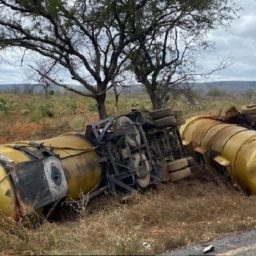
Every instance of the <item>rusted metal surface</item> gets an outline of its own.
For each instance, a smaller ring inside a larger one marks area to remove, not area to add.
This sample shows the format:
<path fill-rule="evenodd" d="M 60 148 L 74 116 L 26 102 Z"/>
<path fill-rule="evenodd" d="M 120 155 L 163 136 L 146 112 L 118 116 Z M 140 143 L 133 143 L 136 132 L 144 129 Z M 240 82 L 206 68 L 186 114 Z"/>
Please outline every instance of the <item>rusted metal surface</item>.
<path fill-rule="evenodd" d="M 207 166 L 218 171 L 223 174 L 229 176 L 233 182 L 240 184 L 243 189 L 251 193 L 256 194 L 256 131 L 234 124 L 227 123 L 217 120 L 217 118 L 206 116 L 201 116 L 188 119 L 186 123 L 182 126 L 180 130 L 183 143 L 195 158 L 199 161 L 206 163 Z"/>

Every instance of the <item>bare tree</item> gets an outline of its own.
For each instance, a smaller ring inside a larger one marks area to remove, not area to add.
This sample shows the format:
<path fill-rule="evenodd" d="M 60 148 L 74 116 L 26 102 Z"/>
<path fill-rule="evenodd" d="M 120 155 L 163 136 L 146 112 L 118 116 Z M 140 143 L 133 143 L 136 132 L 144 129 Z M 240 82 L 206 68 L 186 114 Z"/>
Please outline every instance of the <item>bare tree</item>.
<path fill-rule="evenodd" d="M 50 88 L 54 85 L 46 78 L 48 77 L 52 77 L 52 71 L 54 67 L 54 64 L 48 62 L 40 61 L 42 60 L 38 61 L 35 61 L 35 62 L 32 67 L 32 65 L 27 65 L 30 67 L 29 68 L 26 73 L 27 76 L 29 80 L 32 80 L 36 82 L 37 83 L 32 86 L 39 89 L 43 91 L 44 94 L 46 99 L 48 98 Z"/>
<path fill-rule="evenodd" d="M 139 46 L 135 49 L 129 49 L 130 70 L 131 69 L 135 73 L 137 81 L 144 85 L 149 95 L 154 109 L 162 108 L 172 98 L 171 95 L 176 95 L 182 93 L 187 95 L 190 90 L 188 82 L 199 76 L 207 76 L 225 67 L 225 62 L 220 63 L 219 66 L 207 72 L 197 72 L 196 65 L 197 58 L 202 50 L 209 48 L 210 44 L 206 41 L 206 36 L 209 31 L 218 27 L 226 24 L 234 18 L 235 10 L 228 1 L 216 0 L 197 0 L 195 1 L 169 1 L 169 9 L 172 14 L 169 20 L 162 26 L 153 28 L 152 33 L 142 37 L 137 40 Z M 138 31 L 143 24 L 136 22 Z M 155 18 L 158 19 L 159 13 L 156 13 Z M 147 18 L 143 17 L 145 22 L 147 22 Z"/>
<path fill-rule="evenodd" d="M 145 0 L 135 1 L 134 12 L 125 11 L 129 2 L 113 1 L 77 0 L 72 1 L 58 0 L 36 0 L 32 1 L 26 0 L 0 0 L 0 47 L 3 49 L 7 47 L 16 47 L 26 49 L 27 53 L 34 52 L 52 61 L 56 62 L 55 68 L 62 68 L 67 71 L 69 76 L 84 86 L 84 90 L 79 90 L 67 84 L 63 83 L 63 78 L 52 77 L 35 68 L 39 74 L 50 82 L 61 87 L 87 97 L 91 97 L 96 100 L 100 119 L 104 118 L 107 114 L 105 105 L 106 93 L 111 87 L 111 81 L 115 78 L 126 59 L 121 53 L 130 42 L 134 41 L 134 37 L 127 38 L 125 32 L 130 21 L 130 17 L 136 15 L 136 10 L 138 11 L 143 8 Z M 114 27 L 119 27 L 118 32 Z"/>
<path fill-rule="evenodd" d="M 177 0 L 77 0 L 0 0 L 0 45 L 2 49 L 16 47 L 24 49 L 26 53 L 33 52 L 47 59 L 56 63 L 53 68 L 62 72 L 53 76 L 34 67 L 38 74 L 50 82 L 63 88 L 96 100 L 100 119 L 107 116 L 105 101 L 107 92 L 112 86 L 124 63 L 130 58 L 137 78 L 145 85 L 151 97 L 159 92 L 165 92 L 154 88 L 161 88 L 173 81 L 173 77 L 180 73 L 178 62 L 189 65 L 178 49 L 172 46 L 178 46 L 180 30 L 197 35 L 199 31 L 205 31 L 215 26 L 217 19 L 221 22 L 229 18 L 227 4 L 227 0 L 195 0 L 191 1 Z M 61 75 L 65 72 L 85 89 L 80 90 L 63 82 Z M 168 78 L 164 83 L 161 78 Z M 177 81 L 182 81 L 179 75 Z M 171 68 L 172 72 L 166 72 Z"/>

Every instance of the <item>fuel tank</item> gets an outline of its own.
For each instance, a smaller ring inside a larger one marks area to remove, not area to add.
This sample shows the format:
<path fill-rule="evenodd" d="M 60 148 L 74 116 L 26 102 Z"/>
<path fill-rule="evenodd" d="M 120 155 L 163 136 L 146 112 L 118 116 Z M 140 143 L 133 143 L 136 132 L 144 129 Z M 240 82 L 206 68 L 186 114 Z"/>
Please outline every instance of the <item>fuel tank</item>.
<path fill-rule="evenodd" d="M 70 201 L 78 199 L 83 194 L 89 193 L 97 188 L 102 178 L 102 171 L 99 160 L 99 157 L 94 148 L 82 135 L 75 133 L 67 133 L 54 138 L 37 141 L 21 141 L 0 146 L 0 213 L 17 221 L 21 217 L 29 214 L 38 209 L 40 209 L 54 202 L 62 200 Z"/>
<path fill-rule="evenodd" d="M 197 160 L 204 163 L 209 167 L 218 171 L 230 177 L 235 182 L 241 185 L 243 189 L 253 194 L 256 194 L 256 131 L 252 130 L 233 124 L 225 123 L 216 119 L 216 118 L 208 116 L 199 116 L 188 119 L 184 125 L 180 129 L 181 136 L 183 144 L 193 155 Z"/>

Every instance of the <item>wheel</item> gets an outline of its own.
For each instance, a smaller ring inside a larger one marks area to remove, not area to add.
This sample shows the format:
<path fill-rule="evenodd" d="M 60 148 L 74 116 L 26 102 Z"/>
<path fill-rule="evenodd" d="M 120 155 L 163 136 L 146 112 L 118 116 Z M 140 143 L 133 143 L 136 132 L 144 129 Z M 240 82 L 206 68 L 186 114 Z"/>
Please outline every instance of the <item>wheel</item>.
<path fill-rule="evenodd" d="M 170 181 L 174 181 L 172 182 L 178 181 L 187 177 L 191 175 L 191 170 L 188 166 L 187 168 L 182 169 L 178 171 L 170 173 L 169 175 L 170 177 Z"/>
<path fill-rule="evenodd" d="M 193 159 L 192 157 L 186 157 L 188 158 L 183 158 L 176 160 L 173 161 L 167 164 L 167 168 L 168 172 L 175 172 L 182 169 L 192 165 L 194 160 Z"/>
<path fill-rule="evenodd" d="M 157 110 L 151 112 L 152 119 L 156 120 L 164 117 L 168 117 L 173 115 L 173 113 L 172 108 L 166 108 Z"/>
<path fill-rule="evenodd" d="M 241 109 L 241 114 L 248 115 L 255 115 L 256 113 L 256 106 L 250 107 L 249 108 L 250 104 L 249 106 L 243 106 Z"/>
<path fill-rule="evenodd" d="M 176 119 L 177 126 L 181 126 L 181 125 L 185 124 L 185 120 L 182 116 L 178 116 Z"/>
<path fill-rule="evenodd" d="M 118 118 L 116 122 L 116 127 L 117 129 L 121 129 L 125 126 L 129 126 L 133 131 L 134 134 L 126 134 L 125 137 L 127 141 L 130 146 L 135 147 L 141 144 L 141 139 L 139 131 L 133 121 L 129 118 L 125 116 L 122 116 Z"/>
<path fill-rule="evenodd" d="M 136 180 L 138 183 L 140 187 L 144 188 L 148 186 L 150 182 L 150 176 L 151 168 L 149 163 L 144 153 L 136 153 L 132 155 L 130 162 L 130 167 L 134 170 L 136 178 Z"/>
<path fill-rule="evenodd" d="M 170 117 L 166 117 L 159 119 L 155 120 L 154 122 L 157 127 L 173 127 L 177 126 L 176 119 L 174 116 L 168 116 Z"/>

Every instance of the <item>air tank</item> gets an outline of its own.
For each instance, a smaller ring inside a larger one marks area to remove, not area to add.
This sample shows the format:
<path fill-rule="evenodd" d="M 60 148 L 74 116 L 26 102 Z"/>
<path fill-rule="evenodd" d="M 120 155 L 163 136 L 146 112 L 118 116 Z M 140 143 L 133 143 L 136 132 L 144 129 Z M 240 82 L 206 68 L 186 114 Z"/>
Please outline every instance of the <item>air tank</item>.
<path fill-rule="evenodd" d="M 253 194 L 256 194 L 256 131 L 247 129 L 247 128 L 239 126 L 235 124 L 224 123 L 216 118 L 208 116 L 200 116 L 188 119 L 184 125 L 180 129 L 181 136 L 183 144 L 194 156 L 199 161 L 204 163 L 211 168 L 219 171 L 225 175 L 227 175 L 235 182 L 241 185 L 243 189 Z"/>
<path fill-rule="evenodd" d="M 54 138 L 37 141 L 21 141 L 0 146 L 0 213 L 17 221 L 18 219 L 50 204 L 62 200 L 69 201 L 76 200 L 83 194 L 90 193 L 98 187 L 102 178 L 102 170 L 100 164 L 99 157 L 94 148 L 81 134 L 73 133 L 69 133 Z"/>

